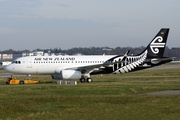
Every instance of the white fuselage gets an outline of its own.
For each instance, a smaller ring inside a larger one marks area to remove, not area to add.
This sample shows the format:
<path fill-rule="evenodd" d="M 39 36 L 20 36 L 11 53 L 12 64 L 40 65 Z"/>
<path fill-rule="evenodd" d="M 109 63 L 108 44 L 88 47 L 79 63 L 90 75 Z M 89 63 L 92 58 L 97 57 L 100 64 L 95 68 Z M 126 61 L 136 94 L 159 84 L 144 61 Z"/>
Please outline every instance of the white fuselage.
<path fill-rule="evenodd" d="M 117 55 L 90 55 L 88 56 L 32 56 L 19 58 L 14 61 L 13 62 L 13 63 L 7 66 L 6 69 L 8 72 L 24 74 L 54 74 L 58 73 L 62 70 L 64 70 L 70 68 L 72 69 L 73 68 L 75 69 L 80 67 L 93 66 L 98 66 L 99 69 L 99 65 L 104 65 L 105 62 L 110 59 L 116 56 Z M 122 57 L 118 57 L 118 59 L 120 58 Z"/>

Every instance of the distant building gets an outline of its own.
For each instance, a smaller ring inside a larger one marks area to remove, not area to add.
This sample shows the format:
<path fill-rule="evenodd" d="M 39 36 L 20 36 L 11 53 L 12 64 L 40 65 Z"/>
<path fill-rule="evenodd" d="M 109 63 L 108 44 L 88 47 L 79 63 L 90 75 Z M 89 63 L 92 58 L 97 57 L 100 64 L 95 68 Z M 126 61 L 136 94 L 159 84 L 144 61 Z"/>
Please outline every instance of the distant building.
<path fill-rule="evenodd" d="M 1 60 L 12 60 L 12 54 L 1 54 Z"/>
<path fill-rule="evenodd" d="M 33 56 L 43 56 L 44 54 L 44 52 L 42 51 L 35 51 L 34 53 L 33 51 Z"/>
<path fill-rule="evenodd" d="M 78 53 L 74 54 L 74 55 L 78 56 L 82 56 L 84 54 Z"/>
<path fill-rule="evenodd" d="M 109 52 L 113 50 L 110 48 L 103 48 L 102 51 L 104 51 Z"/>
<path fill-rule="evenodd" d="M 44 53 L 43 57 L 44 56 L 50 56 L 50 53 Z"/>
<path fill-rule="evenodd" d="M 0 60 L 4 60 L 11 61 L 16 59 L 20 57 L 31 56 L 57 56 L 62 55 L 66 55 L 68 54 L 57 53 L 53 53 L 47 52 L 49 53 L 45 53 L 42 51 L 33 51 L 35 52 L 31 52 L 27 53 L 28 52 L 17 54 L 0 54 Z"/>
<path fill-rule="evenodd" d="M 31 53 L 22 53 L 22 57 L 29 56 L 33 56 L 35 54 Z"/>

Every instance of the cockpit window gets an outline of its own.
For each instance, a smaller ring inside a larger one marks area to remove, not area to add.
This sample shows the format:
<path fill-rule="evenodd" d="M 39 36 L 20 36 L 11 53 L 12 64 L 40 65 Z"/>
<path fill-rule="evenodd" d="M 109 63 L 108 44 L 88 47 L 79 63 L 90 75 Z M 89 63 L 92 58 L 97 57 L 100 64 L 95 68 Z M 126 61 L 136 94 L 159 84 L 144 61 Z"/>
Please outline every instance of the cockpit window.
<path fill-rule="evenodd" d="M 21 61 L 14 61 L 11 63 L 16 64 L 21 64 Z"/>

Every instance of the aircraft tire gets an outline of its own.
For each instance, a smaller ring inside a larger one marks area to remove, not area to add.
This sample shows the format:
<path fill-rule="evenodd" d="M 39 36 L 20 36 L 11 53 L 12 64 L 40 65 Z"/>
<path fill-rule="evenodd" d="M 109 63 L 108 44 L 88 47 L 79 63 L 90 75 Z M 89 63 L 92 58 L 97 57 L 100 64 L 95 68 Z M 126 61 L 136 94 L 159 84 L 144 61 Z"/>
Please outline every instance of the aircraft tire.
<path fill-rule="evenodd" d="M 82 83 L 85 82 L 85 78 L 80 78 L 80 82 Z"/>
<path fill-rule="evenodd" d="M 92 78 L 87 78 L 87 82 L 90 83 L 93 81 Z"/>
<path fill-rule="evenodd" d="M 23 82 L 21 79 L 20 84 L 24 84 L 24 80 Z"/>

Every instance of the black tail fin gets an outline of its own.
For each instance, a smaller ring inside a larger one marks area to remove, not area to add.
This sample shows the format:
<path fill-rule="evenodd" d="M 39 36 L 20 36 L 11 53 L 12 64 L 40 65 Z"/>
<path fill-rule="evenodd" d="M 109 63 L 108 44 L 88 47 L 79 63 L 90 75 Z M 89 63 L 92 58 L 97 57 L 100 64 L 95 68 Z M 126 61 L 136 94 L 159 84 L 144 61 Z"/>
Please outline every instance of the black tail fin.
<path fill-rule="evenodd" d="M 163 57 L 164 52 L 166 45 L 166 43 L 169 31 L 169 28 L 162 28 L 158 33 L 153 39 L 147 47 L 143 52 L 147 50 L 148 54 L 147 52 L 147 58 L 159 58 Z"/>

